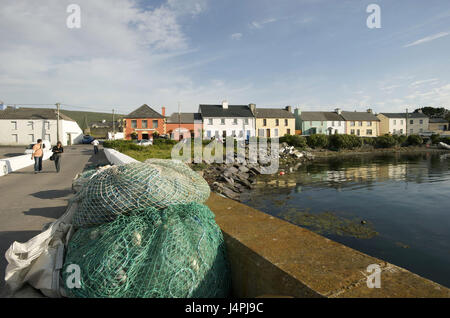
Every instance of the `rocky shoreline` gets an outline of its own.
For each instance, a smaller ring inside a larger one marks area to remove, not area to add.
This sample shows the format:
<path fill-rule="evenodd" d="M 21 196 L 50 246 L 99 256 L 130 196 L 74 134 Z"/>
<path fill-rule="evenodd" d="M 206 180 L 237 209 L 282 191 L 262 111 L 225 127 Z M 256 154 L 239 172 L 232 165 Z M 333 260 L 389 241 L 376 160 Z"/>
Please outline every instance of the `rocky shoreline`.
<path fill-rule="evenodd" d="M 231 199 L 239 201 L 242 193 L 250 191 L 255 183 L 258 175 L 267 172 L 267 167 L 258 163 L 250 163 L 248 159 L 248 150 L 245 162 L 240 163 L 220 164 L 215 163 L 209 164 L 200 172 L 205 180 L 207 181 L 213 191 Z M 271 156 L 278 156 L 279 164 L 279 168 L 274 174 L 284 174 L 285 170 L 295 171 L 304 163 L 308 161 L 314 160 L 315 156 L 311 152 L 298 150 L 286 143 L 281 143 L 277 154 Z"/>

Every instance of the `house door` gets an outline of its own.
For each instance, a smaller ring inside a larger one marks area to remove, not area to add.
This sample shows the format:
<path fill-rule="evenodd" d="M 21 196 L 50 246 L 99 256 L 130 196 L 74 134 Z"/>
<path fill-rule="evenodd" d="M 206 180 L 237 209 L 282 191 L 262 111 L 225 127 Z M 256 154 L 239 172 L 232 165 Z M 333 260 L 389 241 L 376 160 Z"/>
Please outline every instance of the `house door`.
<path fill-rule="evenodd" d="M 144 139 L 148 140 L 149 138 L 149 134 L 148 133 L 144 133 L 143 135 L 142 133 L 142 139 Z"/>
<path fill-rule="evenodd" d="M 67 144 L 68 146 L 72 145 L 72 138 L 70 133 L 67 133 Z"/>
<path fill-rule="evenodd" d="M 266 129 L 266 137 L 269 138 L 271 137 L 270 130 L 271 129 Z"/>

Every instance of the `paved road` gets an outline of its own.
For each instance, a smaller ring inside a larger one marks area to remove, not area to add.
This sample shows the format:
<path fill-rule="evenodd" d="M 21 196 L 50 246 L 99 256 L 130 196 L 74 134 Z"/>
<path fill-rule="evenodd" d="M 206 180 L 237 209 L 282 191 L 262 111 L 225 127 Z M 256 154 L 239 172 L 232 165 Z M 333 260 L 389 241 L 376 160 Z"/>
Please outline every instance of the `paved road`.
<path fill-rule="evenodd" d="M 60 217 L 66 209 L 67 201 L 72 194 L 71 187 L 72 180 L 76 174 L 93 165 L 106 164 L 107 160 L 102 150 L 97 155 L 93 155 L 93 147 L 89 145 L 79 145 L 64 148 L 65 152 L 61 162 L 61 172 L 57 175 L 53 162 L 48 160 L 43 162 L 43 172 L 39 174 L 34 174 L 32 166 L 2 177 L 0 177 L 0 296 L 4 287 L 4 274 L 6 266 L 5 253 L 13 241 L 25 242 L 34 236 L 40 233 L 44 225 Z"/>

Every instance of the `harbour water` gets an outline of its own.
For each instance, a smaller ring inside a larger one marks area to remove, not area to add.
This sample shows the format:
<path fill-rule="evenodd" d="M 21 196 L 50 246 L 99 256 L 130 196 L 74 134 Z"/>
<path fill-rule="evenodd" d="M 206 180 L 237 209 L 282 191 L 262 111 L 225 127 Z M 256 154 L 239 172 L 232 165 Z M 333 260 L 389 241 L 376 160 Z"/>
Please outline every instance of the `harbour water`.
<path fill-rule="evenodd" d="M 248 205 L 313 231 L 355 249 L 402 267 L 450 288 L 450 154 L 422 154 L 392 154 L 357 156 L 316 161 L 300 167 L 297 171 L 281 176 L 260 175 L 254 190 L 242 202 Z"/>

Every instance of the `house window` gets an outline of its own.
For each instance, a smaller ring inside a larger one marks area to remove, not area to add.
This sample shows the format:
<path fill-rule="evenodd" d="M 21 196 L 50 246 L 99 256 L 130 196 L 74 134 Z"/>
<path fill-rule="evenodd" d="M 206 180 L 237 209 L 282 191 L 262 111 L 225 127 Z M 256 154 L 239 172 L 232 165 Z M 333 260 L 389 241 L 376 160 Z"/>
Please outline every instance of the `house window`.
<path fill-rule="evenodd" d="M 34 136 L 34 134 L 29 134 L 28 137 L 29 135 L 29 140 L 28 141 L 30 142 L 34 142 L 35 141 Z"/>
<path fill-rule="evenodd" d="M 393 125 L 396 125 L 397 124 L 395 119 L 394 121 L 393 119 Z"/>
<path fill-rule="evenodd" d="M 211 118 L 208 119 L 208 124 L 211 125 L 213 124 L 213 119 Z"/>
<path fill-rule="evenodd" d="M 366 132 L 367 135 L 371 136 L 372 134 L 372 130 L 370 129 L 369 128 Z"/>
<path fill-rule="evenodd" d="M 350 126 L 353 126 L 351 127 L 355 126 L 355 122 L 353 121 L 351 121 L 350 124 Z"/>
<path fill-rule="evenodd" d="M 249 124 L 249 120 L 247 117 L 244 121 L 246 126 L 247 125 Z"/>
<path fill-rule="evenodd" d="M 355 130 L 353 129 L 350 130 L 351 135 L 354 135 L 355 134 Z"/>
<path fill-rule="evenodd" d="M 359 123 L 359 126 L 362 126 L 363 124 L 363 122 L 361 120 Z"/>
<path fill-rule="evenodd" d="M 238 124 L 238 120 L 235 118 L 233 121 L 233 125 L 237 125 Z"/>
<path fill-rule="evenodd" d="M 223 117 L 221 120 L 221 125 L 225 125 L 225 120 Z"/>
<path fill-rule="evenodd" d="M 240 131 L 239 132 L 239 138 L 242 138 L 244 133 L 242 130 Z"/>
<path fill-rule="evenodd" d="M 284 122 L 285 122 L 285 126 L 288 126 L 288 119 L 285 119 Z"/>
<path fill-rule="evenodd" d="M 330 126 L 335 126 L 335 122 L 333 121 L 332 120 L 332 125 Z"/>
<path fill-rule="evenodd" d="M 153 120 L 153 128 L 158 128 L 158 120 Z"/>
<path fill-rule="evenodd" d="M 236 137 L 236 133 L 235 130 L 232 130 L 232 136 L 235 137 Z"/>
<path fill-rule="evenodd" d="M 264 129 L 258 129 L 258 136 L 260 137 L 264 137 Z"/>
<path fill-rule="evenodd" d="M 393 134 L 396 134 L 396 129 L 393 129 Z"/>
<path fill-rule="evenodd" d="M 413 129 L 410 129 L 410 134 L 413 134 Z"/>
<path fill-rule="evenodd" d="M 400 129 L 400 134 L 403 134 L 403 129 Z"/>
<path fill-rule="evenodd" d="M 17 121 L 11 121 L 12 126 L 12 130 L 17 130 Z"/>
<path fill-rule="evenodd" d="M 290 135 L 291 134 L 291 130 L 289 129 L 287 129 L 287 134 Z"/>
<path fill-rule="evenodd" d="M 421 120 L 418 122 L 422 125 L 423 124 L 423 120 Z"/>
<path fill-rule="evenodd" d="M 218 138 L 219 138 L 219 131 L 215 131 L 215 137 Z"/>
<path fill-rule="evenodd" d="M 137 128 L 137 120 L 131 120 L 131 128 Z"/>
<path fill-rule="evenodd" d="M 401 119 L 400 124 L 403 125 L 404 121 L 402 120 Z"/>
<path fill-rule="evenodd" d="M 222 132 L 222 137 L 225 138 L 227 137 L 227 134 L 225 130 L 223 131 Z"/>
<path fill-rule="evenodd" d="M 267 120 L 265 119 L 263 119 L 263 126 L 267 126 Z"/>
<path fill-rule="evenodd" d="M 413 124 L 415 122 L 412 120 L 410 120 L 410 124 Z"/>
<path fill-rule="evenodd" d="M 360 129 L 357 129 L 357 136 L 360 136 Z"/>
<path fill-rule="evenodd" d="M 341 127 L 341 121 L 338 121 L 338 126 Z"/>
<path fill-rule="evenodd" d="M 50 130 L 50 121 L 49 123 L 48 121 L 44 123 L 44 125 L 45 129 Z"/>
<path fill-rule="evenodd" d="M 148 128 L 148 121 L 146 120 L 142 120 L 142 128 Z"/>
<path fill-rule="evenodd" d="M 370 121 L 368 121 L 367 124 L 367 126 L 372 126 L 372 122 Z"/>
<path fill-rule="evenodd" d="M 278 129 L 276 129 L 278 128 L 274 129 L 274 137 L 278 137 Z"/>
<path fill-rule="evenodd" d="M 276 126 L 279 126 L 279 119 L 274 120 L 276 121 Z"/>
<path fill-rule="evenodd" d="M 34 130 L 34 122 L 33 121 L 29 121 L 28 123 L 28 127 L 29 126 L 31 130 Z"/>
<path fill-rule="evenodd" d="M 46 134 L 45 136 L 45 140 L 49 140 L 47 141 L 51 142 L 51 139 L 50 134 Z"/>
<path fill-rule="evenodd" d="M 14 143 L 18 143 L 18 134 L 12 134 L 12 142 Z"/>
<path fill-rule="evenodd" d="M 208 130 L 206 133 L 207 133 L 207 138 L 211 138 L 211 131 Z"/>

